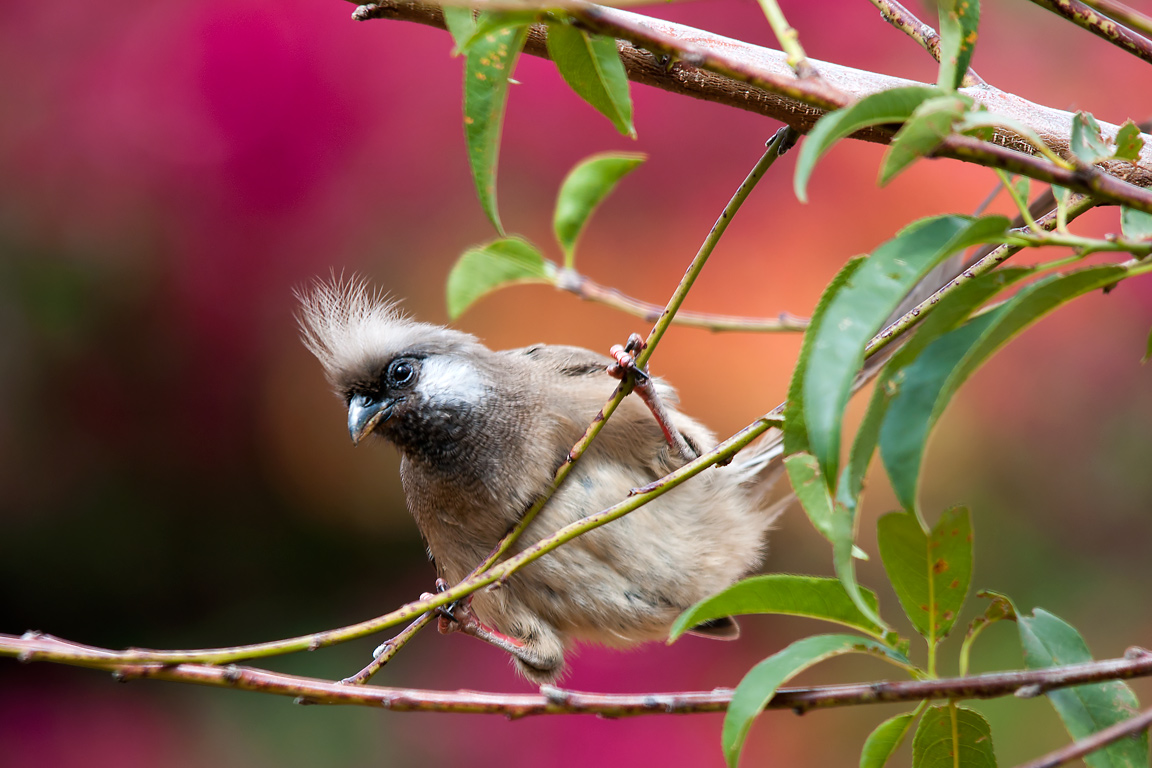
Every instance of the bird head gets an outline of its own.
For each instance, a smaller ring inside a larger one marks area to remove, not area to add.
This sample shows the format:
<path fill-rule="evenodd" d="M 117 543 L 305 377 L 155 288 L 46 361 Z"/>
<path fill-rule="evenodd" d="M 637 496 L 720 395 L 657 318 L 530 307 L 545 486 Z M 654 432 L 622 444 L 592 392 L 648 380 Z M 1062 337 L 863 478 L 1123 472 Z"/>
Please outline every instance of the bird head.
<path fill-rule="evenodd" d="M 373 433 L 382 435 L 403 448 L 431 449 L 441 442 L 454 440 L 490 390 L 483 360 L 490 352 L 472 336 L 443 327 L 414 321 L 402 314 L 394 302 L 368 287 L 364 281 L 334 279 L 329 283 L 318 283 L 313 290 L 297 294 L 302 305 L 298 316 L 304 342 L 324 367 L 328 379 L 348 408 L 348 429 L 354 445 Z"/>

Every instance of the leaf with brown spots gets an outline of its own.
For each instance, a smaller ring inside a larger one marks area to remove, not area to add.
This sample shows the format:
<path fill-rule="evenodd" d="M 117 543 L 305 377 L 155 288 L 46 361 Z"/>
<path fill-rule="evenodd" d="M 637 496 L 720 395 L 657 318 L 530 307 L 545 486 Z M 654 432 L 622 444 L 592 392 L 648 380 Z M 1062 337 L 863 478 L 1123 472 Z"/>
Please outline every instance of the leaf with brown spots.
<path fill-rule="evenodd" d="M 925 534 L 917 518 L 909 513 L 893 513 L 882 517 L 879 523 L 879 548 L 884 566 L 906 613 L 918 632 L 933 646 L 949 634 L 963 605 L 971 581 L 973 558 L 970 517 L 967 508 L 958 507 L 945 512 L 929 534 Z"/>
<path fill-rule="evenodd" d="M 498 232 L 504 234 L 496 203 L 496 168 L 503 122 L 509 87 L 509 79 L 525 41 L 529 24 L 518 19 L 519 26 L 496 28 L 468 42 L 464 81 L 464 124 L 469 160 L 478 196 L 484 211 Z M 480 14 L 476 22 L 476 29 L 491 29 L 494 25 L 493 14 Z"/>

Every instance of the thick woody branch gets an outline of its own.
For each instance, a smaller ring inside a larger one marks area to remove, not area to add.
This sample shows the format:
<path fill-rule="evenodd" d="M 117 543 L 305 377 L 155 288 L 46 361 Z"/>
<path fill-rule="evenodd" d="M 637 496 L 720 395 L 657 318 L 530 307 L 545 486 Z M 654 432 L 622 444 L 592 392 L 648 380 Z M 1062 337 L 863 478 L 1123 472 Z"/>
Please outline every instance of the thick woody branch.
<path fill-rule="evenodd" d="M 507 694 L 470 691 L 441 691 L 348 684 L 233 665 L 221 666 L 197 664 L 145 664 L 110 661 L 118 652 L 68 642 L 54 637 L 29 633 L 22 637 L 0 634 L 0 655 L 16 656 L 23 661 L 45 661 L 110 670 L 121 680 L 146 678 L 252 691 L 297 698 L 302 703 L 374 706 L 395 711 L 425 711 L 498 714 L 510 717 L 550 714 L 594 714 L 611 718 L 652 714 L 687 714 L 725 710 L 733 693 L 732 689 L 643 694 L 597 694 L 543 687 L 540 694 Z M 960 678 L 918 681 L 889 681 L 804 688 L 781 688 L 767 707 L 773 709 L 789 709 L 799 713 L 824 708 L 937 699 L 985 699 L 1012 695 L 1029 697 L 1060 688 L 1089 683 L 1152 676 L 1152 653 L 1135 647 L 1122 658 L 1037 670 L 993 673 Z"/>
<path fill-rule="evenodd" d="M 567 10 L 584 29 L 628 42 L 620 44 L 621 56 L 631 80 L 674 92 L 757 112 L 807 132 L 824 113 L 881 90 L 924 84 L 904 79 L 813 60 L 821 78 L 796 79 L 783 53 L 693 28 L 613 8 L 576 3 Z M 1064 186 L 1110 203 L 1127 205 L 1152 214 L 1152 194 L 1141 187 L 1152 186 L 1152 138 L 1148 136 L 1138 164 L 1112 162 L 1071 172 L 1032 154 L 1036 151 L 1016 134 L 998 130 L 991 143 L 960 136 L 948 139 L 935 155 L 999 168 Z M 1073 114 L 1052 109 L 985 85 L 962 90 L 990 111 L 1027 124 L 1057 153 L 1068 155 Z M 439 8 L 410 0 L 387 0 L 383 3 L 359 7 L 353 17 L 399 19 L 444 27 Z M 545 26 L 536 24 L 530 31 L 525 52 L 547 58 Z M 879 129 L 859 132 L 855 137 L 887 144 L 892 132 Z M 1105 137 L 1114 137 L 1119 126 L 1100 123 Z M 666 67 L 663 56 L 674 62 Z"/>
<path fill-rule="evenodd" d="M 1152 41 L 1118 22 L 1103 15 L 1079 0 L 1031 0 L 1036 4 L 1071 21 L 1077 25 L 1123 49 L 1147 62 L 1152 64 Z"/>

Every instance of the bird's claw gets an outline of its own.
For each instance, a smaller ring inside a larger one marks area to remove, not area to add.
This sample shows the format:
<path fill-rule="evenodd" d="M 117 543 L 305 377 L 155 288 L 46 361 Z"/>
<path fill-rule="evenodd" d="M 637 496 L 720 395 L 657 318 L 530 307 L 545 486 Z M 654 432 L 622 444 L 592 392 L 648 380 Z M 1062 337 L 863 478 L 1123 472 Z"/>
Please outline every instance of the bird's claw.
<path fill-rule="evenodd" d="M 640 334 L 632 333 L 625 345 L 614 345 L 610 350 L 610 354 L 615 361 L 607 370 L 609 374 L 615 378 L 622 379 L 629 371 L 635 376 L 637 381 L 642 382 L 649 379 L 648 373 L 635 364 L 635 357 L 647 346 Z"/>

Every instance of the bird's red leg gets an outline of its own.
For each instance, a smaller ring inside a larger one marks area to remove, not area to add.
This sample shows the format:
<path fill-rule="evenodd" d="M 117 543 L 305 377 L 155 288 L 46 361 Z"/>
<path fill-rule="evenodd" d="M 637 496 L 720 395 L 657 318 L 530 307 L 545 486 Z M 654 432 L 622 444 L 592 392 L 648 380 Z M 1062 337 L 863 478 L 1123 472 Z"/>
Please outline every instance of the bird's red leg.
<path fill-rule="evenodd" d="M 658 394 L 650 376 L 635 364 L 635 356 L 646 346 L 643 340 L 638 334 L 632 333 L 625 345 L 614 345 L 609 352 L 616 362 L 608 367 L 607 372 L 615 378 L 622 379 L 630 372 L 634 378 L 634 390 L 650 410 L 672 449 L 687 461 L 697 458 L 699 454 L 688 443 L 672 423 L 667 410 Z"/>
<path fill-rule="evenodd" d="M 523 642 L 489 627 L 481 622 L 470 605 L 472 596 L 469 595 L 454 603 L 436 609 L 439 614 L 438 631 L 442 634 L 448 634 L 457 631 L 481 640 L 510 654 L 528 666 L 547 671 L 553 665 L 537 654 Z M 437 579 L 436 585 L 438 592 L 442 592 L 449 587 L 445 579 Z"/>

